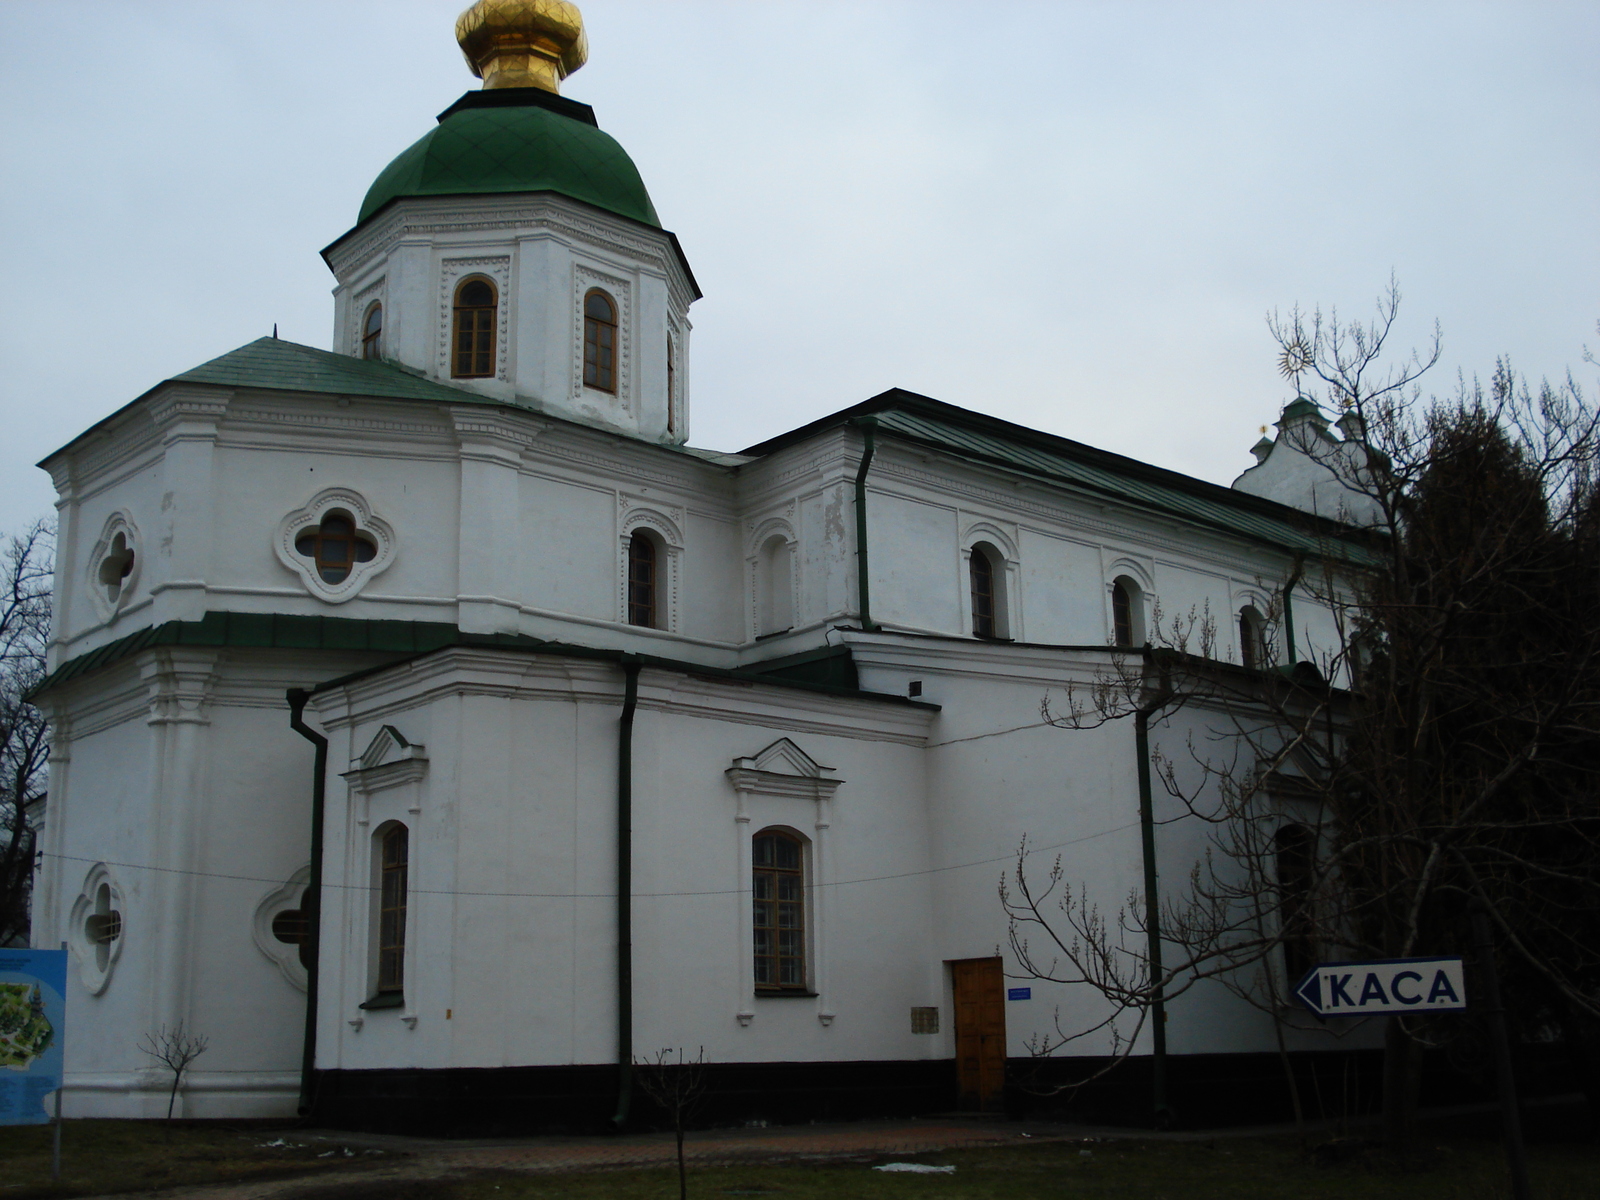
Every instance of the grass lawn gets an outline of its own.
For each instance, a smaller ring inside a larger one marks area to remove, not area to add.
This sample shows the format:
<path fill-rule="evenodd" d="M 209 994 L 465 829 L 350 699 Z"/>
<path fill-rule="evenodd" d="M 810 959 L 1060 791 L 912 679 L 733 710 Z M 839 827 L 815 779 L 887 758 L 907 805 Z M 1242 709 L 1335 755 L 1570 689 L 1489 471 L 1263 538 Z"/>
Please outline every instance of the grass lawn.
<path fill-rule="evenodd" d="M 780 1200 L 1027 1200 L 1068 1197 L 1174 1200 L 1489 1200 L 1509 1195 L 1498 1140 L 1465 1128 L 1425 1133 L 1416 1154 L 1399 1163 L 1363 1142 L 1324 1143 L 1307 1153 L 1293 1137 L 1029 1144 L 916 1156 L 907 1160 L 957 1167 L 954 1175 L 888 1174 L 869 1169 L 884 1158 L 826 1162 L 788 1162 L 690 1170 L 690 1195 L 698 1200 L 767 1195 Z M 319 1170 L 332 1173 L 306 1178 L 283 1194 L 296 1200 L 640 1200 L 676 1200 L 677 1182 L 674 1169 L 618 1170 L 561 1174 L 520 1174 L 484 1171 L 453 1179 L 364 1179 L 363 1165 L 404 1166 L 405 1156 L 347 1154 L 334 1142 L 304 1142 L 291 1132 L 158 1125 L 115 1121 L 68 1122 L 61 1189 L 48 1185 L 49 1129 L 0 1127 L 0 1198 L 66 1196 L 287 1176 Z M 1600 1143 L 1578 1136 L 1529 1148 L 1538 1200 L 1593 1200 L 1600 1195 Z"/>
<path fill-rule="evenodd" d="M 1223 1140 L 1214 1143 L 1136 1142 L 1099 1143 L 1084 1158 L 1077 1147 L 1056 1145 L 949 1152 L 906 1160 L 957 1166 L 954 1175 L 887 1174 L 871 1170 L 869 1163 L 787 1164 L 690 1170 L 689 1193 L 694 1200 L 767 1195 L 779 1200 L 1059 1200 L 1063 1197 L 1160 1200 L 1489 1200 L 1510 1195 L 1497 1147 L 1478 1143 L 1431 1151 L 1425 1164 L 1399 1169 L 1372 1162 L 1319 1165 L 1308 1161 L 1293 1140 Z M 652 1170 L 536 1176 L 487 1173 L 470 1179 L 363 1187 L 357 1178 L 319 1181 L 293 1192 L 295 1200 L 578 1200 L 677 1200 L 677 1178 L 672 1170 Z M 1600 1195 L 1600 1153 L 1592 1148 L 1548 1147 L 1535 1150 L 1534 1194 L 1540 1200 L 1591 1200 Z"/>
<path fill-rule="evenodd" d="M 62 1134 L 62 1175 L 60 1185 L 50 1184 L 52 1130 L 47 1126 L 0 1126 L 0 1199 L 19 1200 L 35 1197 L 66 1197 L 298 1175 L 321 1170 L 352 1167 L 359 1161 L 394 1161 L 392 1156 L 373 1156 L 329 1142 L 310 1142 L 289 1130 L 269 1128 L 235 1128 L 209 1124 L 163 1126 L 157 1122 L 105 1120 L 74 1120 L 64 1123 Z"/>

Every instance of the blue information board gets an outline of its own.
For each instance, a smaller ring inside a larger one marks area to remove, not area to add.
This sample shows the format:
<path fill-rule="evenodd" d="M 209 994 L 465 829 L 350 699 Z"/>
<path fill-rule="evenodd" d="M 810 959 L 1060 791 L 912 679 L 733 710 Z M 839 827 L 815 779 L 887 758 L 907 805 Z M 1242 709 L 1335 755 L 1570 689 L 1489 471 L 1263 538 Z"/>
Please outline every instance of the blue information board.
<path fill-rule="evenodd" d="M 60 1087 L 63 1072 L 64 1002 L 68 956 L 65 950 L 0 949 L 0 1125 L 45 1124 L 53 1118 L 44 1105 L 47 1098 Z"/>

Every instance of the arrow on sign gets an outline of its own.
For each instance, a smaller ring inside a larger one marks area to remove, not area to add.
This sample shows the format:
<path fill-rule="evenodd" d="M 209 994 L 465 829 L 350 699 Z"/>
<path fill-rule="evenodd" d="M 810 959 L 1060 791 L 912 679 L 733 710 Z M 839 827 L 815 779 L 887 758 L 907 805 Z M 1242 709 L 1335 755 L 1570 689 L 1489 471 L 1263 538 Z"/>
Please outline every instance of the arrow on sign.
<path fill-rule="evenodd" d="M 1452 958 L 1379 960 L 1317 964 L 1297 985 L 1293 994 L 1317 1016 L 1361 1016 L 1391 1013 L 1457 1011 L 1466 1010 L 1466 997 L 1462 959 Z"/>

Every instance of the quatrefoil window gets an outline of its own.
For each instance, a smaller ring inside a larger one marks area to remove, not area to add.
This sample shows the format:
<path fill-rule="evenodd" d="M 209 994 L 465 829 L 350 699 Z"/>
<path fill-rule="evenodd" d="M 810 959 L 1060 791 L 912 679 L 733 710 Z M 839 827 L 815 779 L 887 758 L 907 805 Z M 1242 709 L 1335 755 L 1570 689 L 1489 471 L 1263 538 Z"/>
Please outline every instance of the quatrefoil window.
<path fill-rule="evenodd" d="M 370 536 L 358 531 L 355 519 L 348 513 L 336 510 L 327 514 L 316 528 L 309 530 L 297 537 L 294 547 L 297 553 L 313 561 L 318 575 L 327 584 L 340 584 L 346 580 L 356 564 L 373 561 L 377 554 L 377 546 Z"/>
<path fill-rule="evenodd" d="M 393 528 L 377 514 L 365 496 L 348 487 L 332 487 L 316 494 L 306 506 L 286 515 L 280 523 L 273 547 L 280 562 L 297 575 L 313 595 L 332 604 L 345 603 L 359 594 L 369 581 L 389 567 L 396 555 L 397 542 Z"/>
<path fill-rule="evenodd" d="M 300 894 L 299 907 L 282 911 L 275 915 L 271 922 L 271 934 L 279 942 L 297 947 L 298 958 L 301 965 L 310 970 L 309 917 L 310 892 L 308 888 Z"/>
<path fill-rule="evenodd" d="M 113 537 L 104 558 L 100 562 L 97 574 L 99 583 L 104 587 L 107 601 L 114 604 L 119 600 L 126 580 L 133 572 L 136 556 L 126 533 L 119 531 Z"/>
<path fill-rule="evenodd" d="M 67 922 L 67 930 L 73 955 L 83 983 L 90 993 L 97 995 L 105 990 L 127 938 L 127 916 L 124 896 L 104 863 L 91 867 L 71 907 Z"/>

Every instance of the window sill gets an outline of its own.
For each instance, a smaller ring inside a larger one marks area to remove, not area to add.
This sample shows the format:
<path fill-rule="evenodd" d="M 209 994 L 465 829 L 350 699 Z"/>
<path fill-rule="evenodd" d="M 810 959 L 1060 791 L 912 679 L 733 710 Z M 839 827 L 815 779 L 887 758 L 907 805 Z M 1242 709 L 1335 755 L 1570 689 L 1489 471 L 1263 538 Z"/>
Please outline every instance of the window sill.
<path fill-rule="evenodd" d="M 403 993 L 395 992 L 379 994 L 359 1005 L 359 1009 L 366 1010 L 394 1009 L 404 1007 L 404 1000 Z"/>
<path fill-rule="evenodd" d="M 754 994 L 756 999 L 816 998 L 820 994 L 813 991 L 795 989 L 797 990 L 757 990 Z"/>

